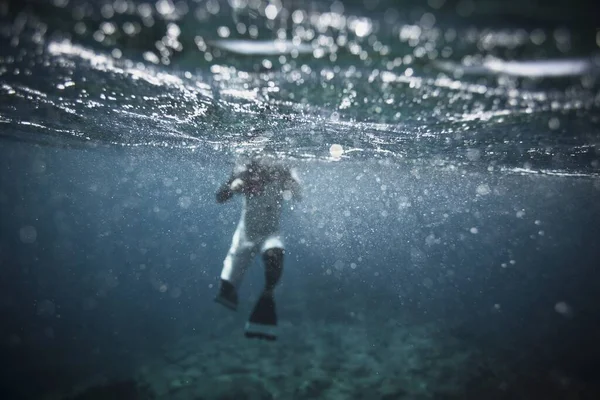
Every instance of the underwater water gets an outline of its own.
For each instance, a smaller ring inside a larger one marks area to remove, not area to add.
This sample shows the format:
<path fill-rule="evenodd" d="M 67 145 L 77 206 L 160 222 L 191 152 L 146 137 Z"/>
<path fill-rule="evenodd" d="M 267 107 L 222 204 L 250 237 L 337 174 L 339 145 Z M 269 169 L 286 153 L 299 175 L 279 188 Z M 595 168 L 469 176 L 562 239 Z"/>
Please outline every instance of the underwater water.
<path fill-rule="evenodd" d="M 600 245 L 600 28 L 598 6 L 582 1 L 489 1 L 457 0 L 336 2 L 243 0 L 153 1 L 0 1 L 0 395 L 1 399 L 595 399 L 600 397 Z M 236 159 L 249 154 L 272 155 L 297 169 L 303 186 L 303 201 L 285 203 L 281 229 L 286 245 L 284 274 L 276 292 L 279 332 L 276 343 L 245 339 L 244 326 L 264 283 L 263 267 L 258 257 L 240 289 L 240 309 L 235 313 L 214 302 L 220 274 L 240 214 L 241 198 L 219 206 L 214 193 L 229 176 Z"/>

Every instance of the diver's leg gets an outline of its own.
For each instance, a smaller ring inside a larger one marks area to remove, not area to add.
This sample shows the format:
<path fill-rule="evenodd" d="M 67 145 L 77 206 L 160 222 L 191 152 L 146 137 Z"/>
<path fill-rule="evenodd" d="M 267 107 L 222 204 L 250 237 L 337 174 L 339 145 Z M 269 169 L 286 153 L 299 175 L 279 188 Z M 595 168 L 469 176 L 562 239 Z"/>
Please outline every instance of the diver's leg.
<path fill-rule="evenodd" d="M 231 246 L 225 259 L 222 271 L 220 277 L 221 278 L 218 295 L 216 296 L 215 301 L 233 310 L 237 310 L 238 300 L 237 290 L 243 278 L 244 274 L 255 255 L 254 245 L 246 240 L 245 235 L 245 228 L 242 222 L 240 223 L 234 235 Z"/>
<path fill-rule="evenodd" d="M 284 248 L 272 248 L 263 253 L 263 259 L 265 266 L 265 288 L 262 296 L 268 296 L 273 297 L 273 292 L 282 275 L 283 270 Z"/>
<path fill-rule="evenodd" d="M 281 277 L 283 269 L 284 252 L 283 245 L 279 239 L 276 247 L 270 247 L 263 252 L 263 258 L 265 266 L 265 288 L 258 300 L 246 325 L 245 336 L 249 338 L 257 338 L 269 340 L 276 340 L 276 334 L 277 318 L 274 295 L 274 289 Z"/>

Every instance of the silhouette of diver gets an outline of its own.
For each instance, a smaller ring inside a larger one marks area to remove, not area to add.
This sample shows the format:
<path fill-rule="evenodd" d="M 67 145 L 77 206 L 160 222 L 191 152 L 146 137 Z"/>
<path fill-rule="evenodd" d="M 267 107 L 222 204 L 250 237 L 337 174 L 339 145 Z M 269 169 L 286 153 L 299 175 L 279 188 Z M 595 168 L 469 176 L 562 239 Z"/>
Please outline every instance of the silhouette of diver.
<path fill-rule="evenodd" d="M 216 194 L 217 203 L 223 203 L 232 198 L 236 193 L 245 195 L 241 216 L 222 270 L 219 291 L 215 301 L 233 310 L 237 310 L 238 300 L 237 292 L 247 268 L 260 250 L 265 266 L 265 287 L 255 306 L 245 327 L 245 337 L 275 340 L 277 320 L 274 297 L 274 290 L 283 272 L 284 246 L 279 231 L 283 200 L 301 200 L 300 184 L 296 171 L 272 160 L 252 158 L 248 163 L 237 165 L 228 181 L 222 185 Z"/>

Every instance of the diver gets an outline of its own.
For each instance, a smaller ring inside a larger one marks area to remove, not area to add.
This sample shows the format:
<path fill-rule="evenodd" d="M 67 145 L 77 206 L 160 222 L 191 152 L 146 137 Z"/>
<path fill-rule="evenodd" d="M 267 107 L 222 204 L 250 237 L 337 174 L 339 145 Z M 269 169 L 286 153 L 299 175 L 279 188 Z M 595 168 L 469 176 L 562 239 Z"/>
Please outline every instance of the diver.
<path fill-rule="evenodd" d="M 275 340 L 277 319 L 274 296 L 274 290 L 282 274 L 284 257 L 284 245 L 279 231 L 283 200 L 301 200 L 300 183 L 296 171 L 272 160 L 254 158 L 246 163 L 238 163 L 228 181 L 222 185 L 216 194 L 217 203 L 223 203 L 232 198 L 236 193 L 244 195 L 242 212 L 221 272 L 219 291 L 215 301 L 233 310 L 237 310 L 238 300 L 238 289 L 249 265 L 260 251 L 265 267 L 265 287 L 256 304 L 245 327 L 245 337 Z"/>

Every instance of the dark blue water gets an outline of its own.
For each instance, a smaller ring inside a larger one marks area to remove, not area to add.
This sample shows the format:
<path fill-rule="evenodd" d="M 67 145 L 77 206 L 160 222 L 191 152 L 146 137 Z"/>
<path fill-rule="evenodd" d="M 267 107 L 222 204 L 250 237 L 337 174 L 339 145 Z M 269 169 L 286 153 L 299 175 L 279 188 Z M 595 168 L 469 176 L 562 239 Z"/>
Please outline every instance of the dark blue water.
<path fill-rule="evenodd" d="M 134 3 L 73 1 L 2 3 L 0 65 L 0 390 L 6 399 L 124 398 L 197 399 L 480 399 L 597 398 L 600 372 L 600 312 L 598 304 L 600 218 L 598 42 L 594 8 L 583 3 L 531 2 L 509 7 L 500 2 L 433 1 L 423 2 L 332 3 L 231 1 Z M 213 194 L 228 176 L 237 156 L 252 153 L 272 154 L 299 170 L 305 199 L 285 205 L 282 230 L 287 248 L 283 279 L 276 292 L 280 332 L 277 343 L 264 343 L 243 338 L 243 327 L 263 284 L 263 268 L 257 258 L 240 292 L 240 308 L 236 314 L 213 302 L 221 268 L 240 214 L 241 199 L 217 206 Z"/>

